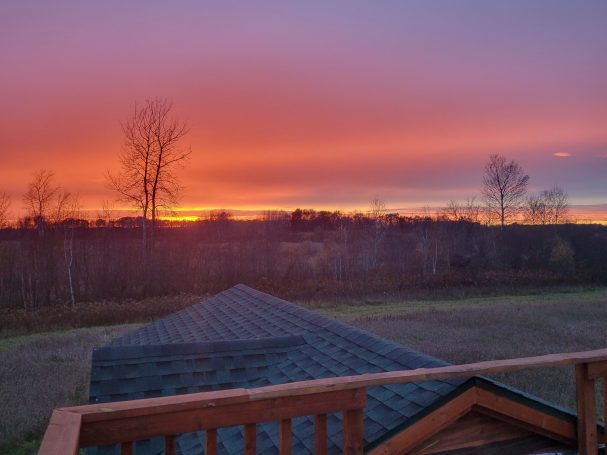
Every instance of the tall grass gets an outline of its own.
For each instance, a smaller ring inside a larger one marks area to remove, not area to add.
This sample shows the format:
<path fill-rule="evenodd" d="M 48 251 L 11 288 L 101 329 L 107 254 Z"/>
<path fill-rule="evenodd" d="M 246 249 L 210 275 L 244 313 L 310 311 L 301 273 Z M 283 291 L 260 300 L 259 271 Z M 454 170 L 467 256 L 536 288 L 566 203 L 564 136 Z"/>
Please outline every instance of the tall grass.
<path fill-rule="evenodd" d="M 365 316 L 348 321 L 359 327 L 455 364 L 487 360 L 531 356 L 551 353 L 583 351 L 607 347 L 607 294 L 600 298 L 576 301 L 574 296 L 570 299 L 542 300 L 517 302 L 516 298 L 480 305 L 474 302 L 470 306 L 463 302 L 459 305 L 420 307 L 398 314 L 383 314 L 379 316 Z M 575 409 L 575 390 L 573 368 L 552 368 L 502 374 L 494 377 L 515 387 L 571 409 Z"/>
<path fill-rule="evenodd" d="M 93 348 L 107 344 L 109 340 L 133 329 L 133 326 L 118 326 L 110 328 L 98 328 L 80 329 L 62 333 L 57 333 L 4 340 L 0 347 L 0 453 L 10 453 L 16 451 L 14 447 L 9 452 L 7 446 L 41 434 L 48 423 L 52 410 L 56 407 L 86 403 L 88 398 L 91 353 Z"/>

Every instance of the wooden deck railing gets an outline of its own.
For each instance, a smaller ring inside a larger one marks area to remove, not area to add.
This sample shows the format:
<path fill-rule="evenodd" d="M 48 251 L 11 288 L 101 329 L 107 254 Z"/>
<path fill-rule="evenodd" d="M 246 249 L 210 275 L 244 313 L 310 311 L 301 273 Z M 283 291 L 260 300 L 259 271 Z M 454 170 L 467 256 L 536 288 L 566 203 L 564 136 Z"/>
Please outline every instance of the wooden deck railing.
<path fill-rule="evenodd" d="M 132 454 L 134 441 L 164 436 L 166 454 L 175 454 L 175 437 L 180 434 L 205 430 L 205 455 L 215 455 L 217 451 L 217 428 L 240 425 L 244 427 L 244 454 L 251 455 L 256 452 L 256 424 L 273 420 L 279 422 L 280 442 L 280 454 L 291 454 L 291 418 L 303 416 L 315 416 L 315 454 L 325 454 L 327 449 L 327 414 L 343 412 L 343 454 L 363 454 L 363 423 L 367 387 L 459 377 L 467 377 L 528 369 L 568 366 L 575 366 L 577 401 L 577 437 L 579 454 L 597 454 L 597 421 L 595 401 L 595 380 L 607 377 L 607 349 L 593 351 L 545 355 L 543 356 L 481 362 L 462 365 L 368 374 L 313 380 L 249 389 L 239 389 L 63 408 L 54 411 L 40 448 L 39 455 L 70 455 L 78 453 L 79 448 L 116 443 L 121 444 L 121 454 Z M 604 393 L 607 387 L 603 380 Z"/>

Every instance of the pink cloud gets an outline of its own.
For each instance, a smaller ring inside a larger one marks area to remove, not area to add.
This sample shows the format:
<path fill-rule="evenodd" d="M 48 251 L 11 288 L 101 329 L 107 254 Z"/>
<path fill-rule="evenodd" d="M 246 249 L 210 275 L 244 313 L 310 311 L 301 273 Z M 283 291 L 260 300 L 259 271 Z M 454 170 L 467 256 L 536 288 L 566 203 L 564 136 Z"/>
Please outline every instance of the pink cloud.
<path fill-rule="evenodd" d="M 563 158 L 571 157 L 571 154 L 567 152 L 556 152 L 552 155 L 556 157 Z"/>

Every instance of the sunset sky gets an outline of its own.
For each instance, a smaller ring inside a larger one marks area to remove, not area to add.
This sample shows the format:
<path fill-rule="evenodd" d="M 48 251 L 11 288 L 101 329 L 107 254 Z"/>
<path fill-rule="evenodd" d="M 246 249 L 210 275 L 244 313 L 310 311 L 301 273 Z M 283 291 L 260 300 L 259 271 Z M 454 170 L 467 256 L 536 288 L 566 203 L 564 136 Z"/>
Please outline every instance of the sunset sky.
<path fill-rule="evenodd" d="M 607 1 L 487 1 L 242 1 L 174 1 L 14 1 L 0 3 L 0 190 L 11 194 L 16 215 L 22 208 L 21 196 L 33 171 L 40 168 L 55 170 L 57 183 L 79 194 L 84 208 L 94 210 L 115 197 L 104 185 L 104 171 L 118 169 L 117 155 L 122 143 L 121 122 L 126 120 L 136 103 L 151 97 L 172 99 L 175 113 L 192 127 L 184 144 L 192 147 L 192 158 L 183 171 L 182 209 L 197 211 L 215 207 L 242 209 L 314 207 L 349 210 L 366 207 L 373 195 L 385 200 L 389 208 L 432 206 L 479 194 L 483 167 L 490 153 L 500 153 L 519 161 L 531 177 L 530 190 L 537 191 L 557 183 L 565 188 L 573 205 L 593 205 L 586 210 L 599 212 L 607 201 Z"/>

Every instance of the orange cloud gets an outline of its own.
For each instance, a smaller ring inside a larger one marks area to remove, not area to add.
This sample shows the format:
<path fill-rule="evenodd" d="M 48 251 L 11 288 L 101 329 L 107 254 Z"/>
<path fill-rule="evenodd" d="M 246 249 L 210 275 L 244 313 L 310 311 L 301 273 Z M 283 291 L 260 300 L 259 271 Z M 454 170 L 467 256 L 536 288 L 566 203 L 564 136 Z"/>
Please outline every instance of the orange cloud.
<path fill-rule="evenodd" d="M 567 152 L 557 152 L 553 154 L 553 156 L 561 158 L 571 157 L 571 154 Z"/>

